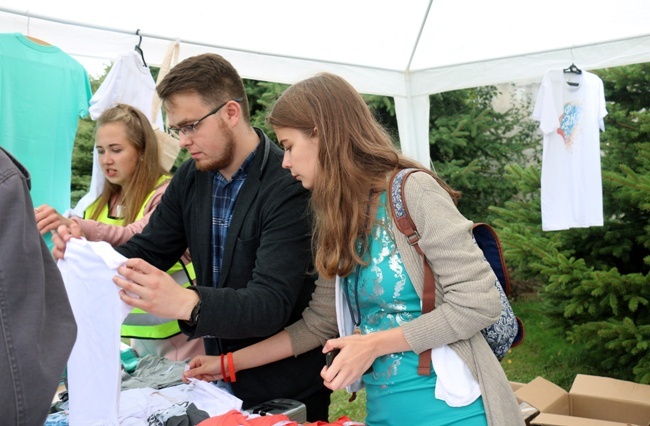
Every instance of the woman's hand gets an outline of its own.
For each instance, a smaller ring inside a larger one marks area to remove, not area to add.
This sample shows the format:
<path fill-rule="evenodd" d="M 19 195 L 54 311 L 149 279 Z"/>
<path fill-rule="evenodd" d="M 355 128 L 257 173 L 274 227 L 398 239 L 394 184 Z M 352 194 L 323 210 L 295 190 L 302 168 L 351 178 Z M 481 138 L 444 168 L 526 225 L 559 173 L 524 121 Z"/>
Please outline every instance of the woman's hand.
<path fill-rule="evenodd" d="M 365 373 L 372 365 L 378 354 L 374 346 L 378 341 L 372 333 L 367 335 L 352 335 L 336 339 L 328 340 L 323 348 L 323 352 L 327 353 L 335 349 L 340 349 L 339 353 L 334 359 L 330 367 L 325 366 L 321 372 L 321 377 L 323 378 L 325 386 L 333 390 L 341 389 L 351 384 Z"/>
<path fill-rule="evenodd" d="M 74 222 L 70 219 L 66 218 L 61 215 L 51 206 L 44 204 L 34 209 L 38 229 L 42 236 L 43 235 L 50 231 L 57 230 L 62 225 L 68 227 Z"/>
<path fill-rule="evenodd" d="M 184 372 L 182 379 L 184 382 L 188 382 L 190 378 L 207 381 L 215 381 L 223 378 L 221 371 L 220 356 L 213 356 L 201 355 L 192 359 L 188 364 L 190 369 Z"/>
<path fill-rule="evenodd" d="M 405 338 L 401 326 L 390 329 L 362 335 L 355 334 L 340 338 L 328 340 L 323 348 L 324 354 L 335 349 L 340 349 L 340 353 L 335 357 L 330 367 L 325 366 L 320 373 L 325 386 L 333 390 L 344 388 L 348 386 L 367 372 L 376 358 L 387 354 L 412 350 Z"/>

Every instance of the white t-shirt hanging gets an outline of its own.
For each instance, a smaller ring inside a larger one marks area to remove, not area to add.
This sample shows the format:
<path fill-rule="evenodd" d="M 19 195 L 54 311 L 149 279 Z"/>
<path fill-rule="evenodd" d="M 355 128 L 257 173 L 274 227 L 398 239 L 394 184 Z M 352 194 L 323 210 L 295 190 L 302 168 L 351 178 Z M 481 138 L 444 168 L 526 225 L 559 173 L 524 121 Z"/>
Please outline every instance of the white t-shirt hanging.
<path fill-rule="evenodd" d="M 130 50 L 119 55 L 102 83 L 90 100 L 89 112 L 92 119 L 96 121 L 104 111 L 118 103 L 125 103 L 138 109 L 158 128 L 163 128 L 162 114 L 158 111 L 155 122 L 152 119 L 152 109 L 156 85 L 148 66 L 145 66 L 139 53 L 134 50 Z M 68 214 L 83 217 L 83 213 L 101 194 L 103 188 L 104 178 L 96 150 L 93 150 L 93 167 L 89 191 Z"/>
<path fill-rule="evenodd" d="M 111 69 L 98 89 L 91 98 L 89 112 L 93 120 L 97 120 L 104 111 L 117 103 L 125 103 L 139 109 L 152 122 L 152 108 L 155 91 L 155 83 L 148 66 L 145 66 L 139 53 L 134 50 L 130 50 L 118 56 Z M 163 129 L 162 115 L 159 110 L 154 124 Z"/>
<path fill-rule="evenodd" d="M 602 80 L 594 74 L 584 71 L 580 74 L 565 73 L 559 69 L 547 71 L 541 85 L 533 112 L 532 118 L 540 122 L 540 128 L 544 134 L 541 182 L 541 198 L 542 230 L 550 231 L 603 225 L 602 182 L 600 160 L 600 130 L 604 130 L 604 118 L 607 114 Z"/>

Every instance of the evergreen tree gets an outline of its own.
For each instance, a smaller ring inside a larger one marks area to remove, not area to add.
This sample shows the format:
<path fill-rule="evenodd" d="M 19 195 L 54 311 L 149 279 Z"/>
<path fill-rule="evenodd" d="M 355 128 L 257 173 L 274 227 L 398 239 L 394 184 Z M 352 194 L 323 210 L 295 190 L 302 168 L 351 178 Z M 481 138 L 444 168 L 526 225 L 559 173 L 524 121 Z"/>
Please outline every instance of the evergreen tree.
<path fill-rule="evenodd" d="M 540 148 L 539 137 L 536 133 L 536 124 L 529 119 L 528 104 L 513 104 L 505 113 L 494 110 L 493 103 L 499 93 L 495 86 L 479 87 L 430 95 L 430 150 L 433 168 L 448 183 L 463 194 L 458 206 L 462 214 L 476 222 L 491 222 L 488 206 L 501 206 L 518 192 L 514 183 L 503 180 L 504 167 L 510 162 L 524 163 L 536 158 L 535 151 Z M 393 102 L 389 98 L 377 96 L 367 96 L 366 99 L 381 123 L 388 127 L 397 141 L 398 135 Z"/>
<path fill-rule="evenodd" d="M 95 124 L 89 117 L 79 120 L 77 132 L 72 154 L 71 177 L 71 205 L 74 206 L 88 191 L 92 174 Z"/>
<path fill-rule="evenodd" d="M 602 166 L 603 174 L 604 226 L 551 232 L 541 232 L 539 192 L 539 169 L 536 165 L 525 168 L 513 165 L 507 168 L 506 179 L 516 184 L 523 195 L 521 199 L 506 203 L 505 207 L 493 207 L 507 259 L 515 277 L 535 278 L 539 283 L 547 312 L 566 333 L 567 340 L 590 347 L 589 358 L 583 360 L 607 374 L 642 383 L 650 383 L 650 311 L 648 307 L 650 295 L 650 113 L 647 108 L 650 103 L 650 64 L 641 64 L 597 71 L 604 81 L 608 112 L 605 122 L 606 130 L 601 136 Z"/>
<path fill-rule="evenodd" d="M 89 188 L 92 174 L 95 123 L 89 115 L 79 121 L 78 127 L 73 148 L 71 170 L 71 206 L 75 206 L 79 199 L 87 193 Z M 98 78 L 89 77 L 92 93 L 96 92 L 110 70 L 110 66 L 106 66 L 103 75 Z"/>
<path fill-rule="evenodd" d="M 275 135 L 271 127 L 266 124 L 265 120 L 269 109 L 273 104 L 277 98 L 289 85 L 284 84 L 251 80 L 244 80 L 245 89 L 248 97 L 251 117 L 251 124 L 255 127 L 261 128 L 273 140 L 275 140 Z"/>

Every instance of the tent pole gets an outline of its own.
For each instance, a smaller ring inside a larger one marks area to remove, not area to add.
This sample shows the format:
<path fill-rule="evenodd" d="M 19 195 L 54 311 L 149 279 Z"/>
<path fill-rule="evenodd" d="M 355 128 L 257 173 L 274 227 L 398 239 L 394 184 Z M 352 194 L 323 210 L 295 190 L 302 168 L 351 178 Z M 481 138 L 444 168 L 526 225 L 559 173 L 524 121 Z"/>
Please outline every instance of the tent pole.
<path fill-rule="evenodd" d="M 414 42 L 412 51 L 410 55 L 408 63 L 405 71 L 408 72 L 410 71 L 411 65 L 424 30 L 431 8 L 433 0 L 429 0 L 429 3 L 418 33 L 415 44 Z"/>

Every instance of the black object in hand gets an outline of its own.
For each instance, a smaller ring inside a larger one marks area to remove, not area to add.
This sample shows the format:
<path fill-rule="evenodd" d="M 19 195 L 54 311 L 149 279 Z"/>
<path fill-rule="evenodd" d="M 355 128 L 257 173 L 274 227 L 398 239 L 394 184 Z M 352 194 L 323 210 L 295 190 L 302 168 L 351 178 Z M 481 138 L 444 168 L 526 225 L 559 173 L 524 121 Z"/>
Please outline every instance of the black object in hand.
<path fill-rule="evenodd" d="M 335 357 L 340 353 L 340 349 L 335 349 L 331 351 L 326 353 L 325 358 L 326 356 L 326 366 L 329 368 L 331 365 Z"/>
<path fill-rule="evenodd" d="M 326 365 L 329 369 L 335 357 L 340 353 L 340 349 L 335 349 L 331 351 L 326 353 Z M 363 374 L 367 374 L 371 373 L 373 370 L 372 364 Z"/>

